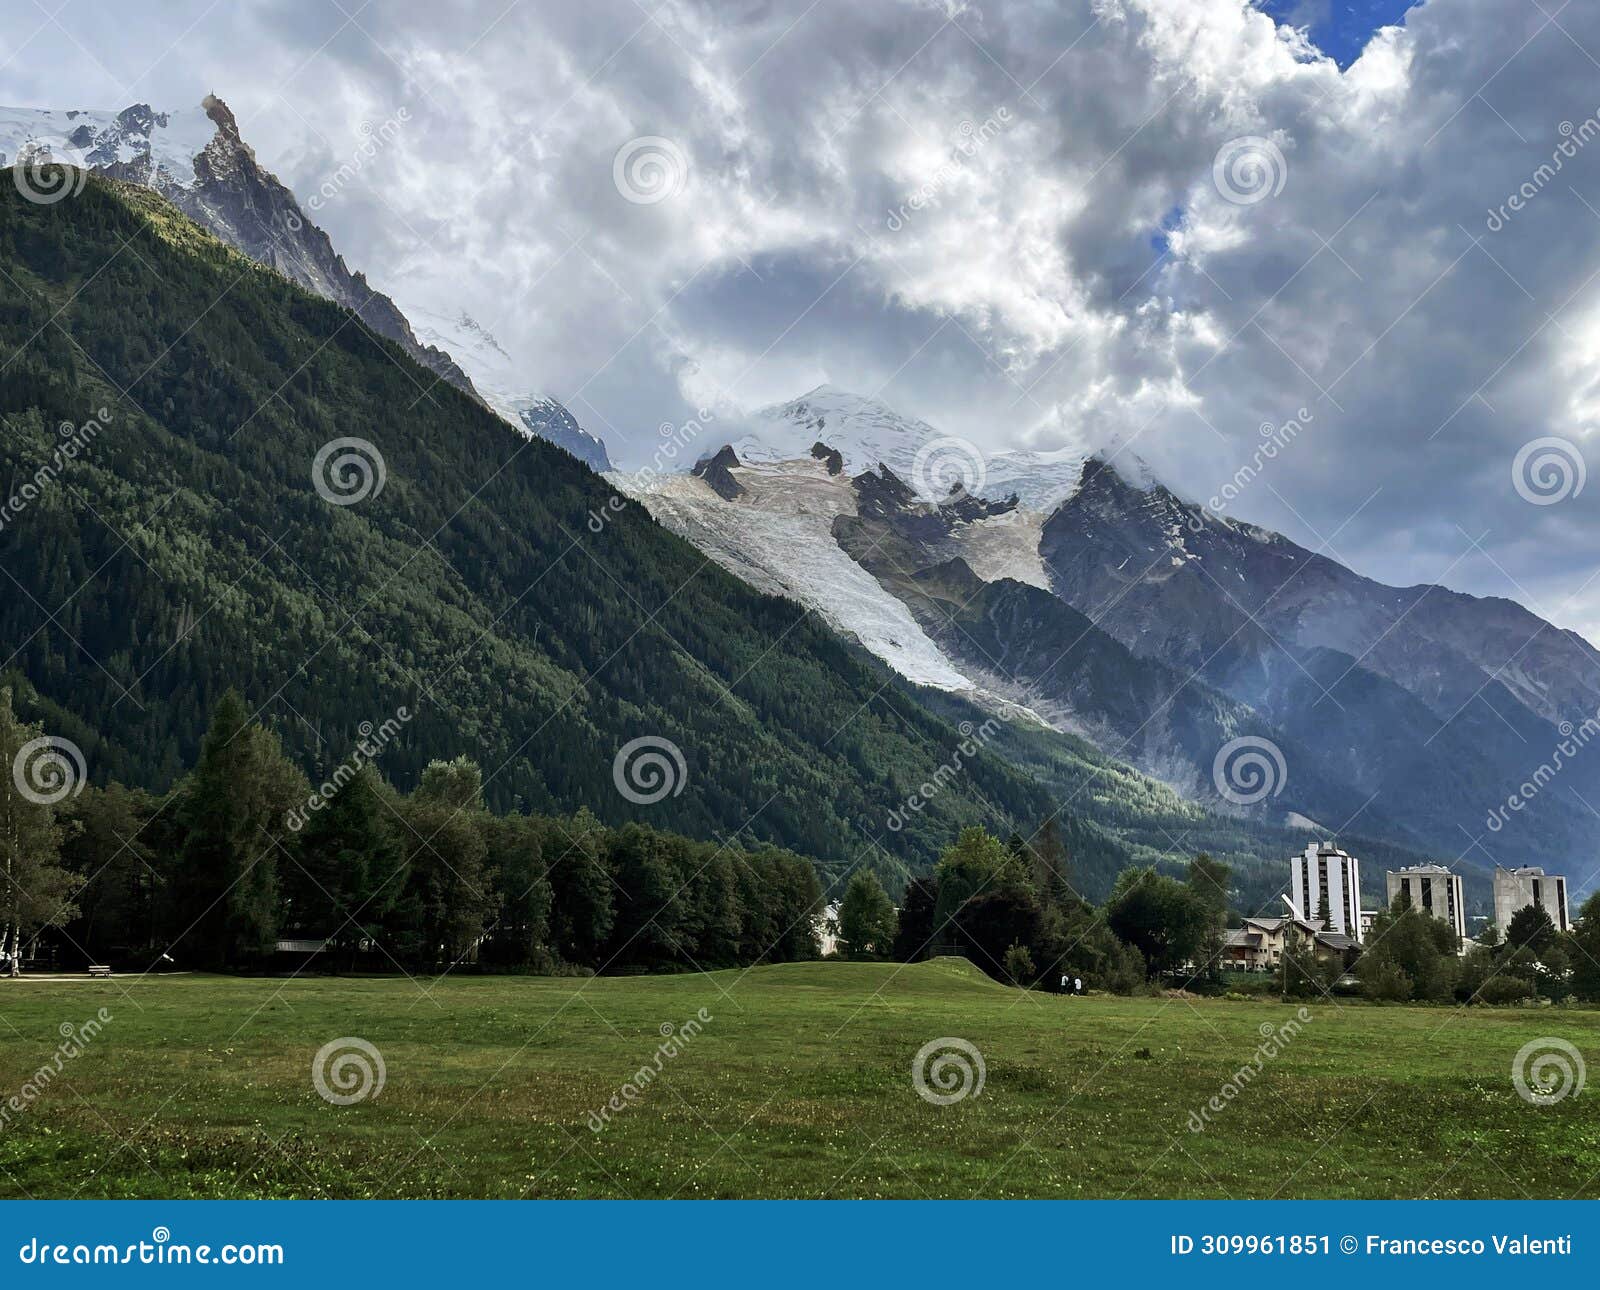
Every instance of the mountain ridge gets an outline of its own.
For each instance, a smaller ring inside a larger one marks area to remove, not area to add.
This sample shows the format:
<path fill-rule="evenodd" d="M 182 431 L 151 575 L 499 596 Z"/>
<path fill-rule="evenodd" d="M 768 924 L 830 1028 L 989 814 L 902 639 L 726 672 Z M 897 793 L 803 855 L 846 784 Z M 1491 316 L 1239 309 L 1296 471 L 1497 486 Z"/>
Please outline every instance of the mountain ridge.
<path fill-rule="evenodd" d="M 1566 732 L 1600 711 L 1600 651 L 1506 597 L 1477 597 L 1432 584 L 1393 588 L 1261 526 L 1214 514 L 1178 495 L 1124 453 L 1094 453 L 1077 460 L 1075 479 L 1044 512 L 1027 502 L 1060 491 L 1054 477 L 996 516 L 983 501 L 1010 487 L 1005 470 L 978 468 L 972 486 L 976 508 L 960 514 L 938 488 L 917 487 L 900 476 L 929 444 L 950 440 L 927 422 L 900 417 L 881 402 L 825 386 L 762 411 L 763 439 L 739 442 L 735 486 L 761 472 L 765 496 L 805 495 L 818 468 L 808 442 L 841 458 L 855 494 L 854 506 L 836 505 L 831 536 L 913 617 L 939 659 L 967 682 L 954 691 L 1038 703 L 1055 721 L 1199 800 L 1237 811 L 1215 783 L 1210 754 L 1245 731 L 1290 753 L 1289 789 L 1244 809 L 1339 824 L 1476 868 L 1490 863 L 1569 863 L 1600 843 L 1586 800 L 1600 793 L 1600 767 L 1576 769 L 1532 811 L 1486 834 L 1483 822 Z M 1042 694 L 994 662 L 1035 659 L 1028 636 L 1070 643 L 1077 668 L 1103 667 L 1098 684 L 1065 665 L 1046 677 Z M 795 544 L 743 549 L 725 539 L 707 546 L 733 571 L 761 566 L 781 582 L 785 563 L 826 558 Z M 1196 686 L 1211 693 L 1212 717 L 1171 723 L 1162 695 L 1183 703 Z M 695 541 L 697 494 L 685 487 L 665 521 Z M 841 631 L 852 631 L 846 604 L 828 606 L 825 592 L 812 600 Z M 859 638 L 894 667 L 905 665 L 869 633 Z M 1146 698 L 1131 710 L 1110 689 Z M 723 498 L 724 515 L 743 502 Z"/>
<path fill-rule="evenodd" d="M 241 137 L 235 117 L 225 102 L 212 94 L 197 108 L 162 114 L 139 102 L 119 112 L 0 108 L 0 166 L 32 157 L 50 157 L 156 191 L 229 245 L 311 291 L 346 306 L 361 322 L 395 343 L 436 377 L 477 398 L 470 382 L 448 354 L 420 343 L 394 301 L 370 286 L 363 274 L 349 269 L 325 232 L 308 217 L 291 191 L 258 163 L 253 149 Z M 431 382 L 419 380 L 416 387 L 424 397 Z"/>
<path fill-rule="evenodd" d="M 231 246 L 309 290 L 348 308 L 364 323 L 397 344 L 437 377 L 488 405 L 523 432 L 549 439 L 599 472 L 612 469 L 602 440 L 584 430 L 563 404 L 547 395 L 518 388 L 510 355 L 465 312 L 453 320 L 416 306 L 403 307 L 371 286 L 362 272 L 350 269 L 324 230 L 312 221 L 288 187 L 261 166 L 226 103 L 212 93 L 196 108 L 159 113 L 143 102 L 119 111 L 0 108 L 0 166 L 35 157 L 53 158 L 156 191 Z M 432 381 L 418 382 L 418 397 L 428 397 Z"/>
<path fill-rule="evenodd" d="M 0 184 L 0 255 L 18 289 L 0 312 L 0 333 L 17 360 L 0 394 L 0 478 L 30 479 L 57 440 L 56 425 L 108 405 L 116 421 L 71 468 L 70 487 L 51 488 L 0 532 L 0 562 L 26 593 L 0 599 L 0 638 L 23 642 L 9 665 L 25 681 L 28 706 L 81 745 L 94 774 L 160 789 L 194 757 L 210 706 L 228 685 L 250 696 L 304 767 L 329 769 L 397 704 L 413 712 L 380 769 L 398 782 L 413 781 L 430 758 L 466 751 L 483 762 L 487 797 L 499 807 L 589 809 L 610 822 L 634 818 L 710 840 L 739 836 L 789 847 L 836 875 L 861 860 L 894 877 L 927 867 L 963 826 L 1028 827 L 1052 808 L 1043 788 L 982 750 L 956 780 L 884 844 L 887 819 L 961 737 L 877 661 L 824 628 L 794 602 L 756 594 L 659 526 L 571 456 L 524 435 L 448 384 L 429 403 L 412 393 L 423 371 L 390 340 L 348 325 L 347 311 L 230 250 L 150 189 L 92 176 L 72 199 L 46 209 Z M 615 758 L 641 736 L 670 741 L 682 759 L 680 791 L 646 802 L 624 795 Z M 326 495 L 364 472 L 318 476 L 317 460 L 354 433 L 366 458 L 365 493 L 346 505 Z M 120 242 L 138 252 L 98 275 Z"/>

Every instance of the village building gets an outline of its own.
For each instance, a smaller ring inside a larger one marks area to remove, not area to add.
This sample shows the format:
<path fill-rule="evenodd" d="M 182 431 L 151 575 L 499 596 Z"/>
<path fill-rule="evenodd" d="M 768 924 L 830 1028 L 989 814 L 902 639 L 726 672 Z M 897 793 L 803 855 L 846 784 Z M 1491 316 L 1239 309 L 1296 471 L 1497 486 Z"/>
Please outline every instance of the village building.
<path fill-rule="evenodd" d="M 1411 906 L 1450 925 L 1458 937 L 1466 940 L 1465 911 L 1461 876 L 1441 864 L 1425 864 L 1387 873 L 1387 892 L 1390 906 L 1404 892 Z"/>
<path fill-rule="evenodd" d="M 1329 841 L 1309 844 L 1303 854 L 1291 858 L 1291 903 L 1296 917 L 1315 923 L 1325 931 L 1346 936 L 1359 943 L 1365 935 L 1360 906 L 1359 861 Z"/>
<path fill-rule="evenodd" d="M 1249 972 L 1269 972 L 1278 969 L 1292 935 L 1298 933 L 1302 946 L 1320 961 L 1336 962 L 1347 969 L 1359 948 L 1358 942 L 1351 936 L 1327 929 L 1318 921 L 1285 916 L 1281 917 L 1246 917 L 1241 927 L 1226 930 L 1223 935 L 1222 964 L 1225 970 Z"/>
<path fill-rule="evenodd" d="M 1495 921 L 1503 935 L 1516 913 L 1529 906 L 1545 910 L 1558 932 L 1565 932 L 1571 929 L 1567 897 L 1567 879 L 1563 876 L 1547 875 L 1542 868 L 1533 866 L 1510 869 L 1496 866 L 1493 877 Z"/>

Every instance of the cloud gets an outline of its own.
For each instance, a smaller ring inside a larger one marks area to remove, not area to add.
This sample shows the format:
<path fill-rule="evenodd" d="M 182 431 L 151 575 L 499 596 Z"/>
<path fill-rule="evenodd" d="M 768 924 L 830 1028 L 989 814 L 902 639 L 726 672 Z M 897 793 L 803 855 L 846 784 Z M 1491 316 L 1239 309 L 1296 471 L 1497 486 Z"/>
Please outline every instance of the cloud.
<path fill-rule="evenodd" d="M 1428 581 L 1517 598 L 1557 621 L 1600 633 L 1600 586 L 1592 582 L 1600 483 L 1555 505 L 1531 506 L 1513 486 L 1512 461 L 1529 439 L 1559 435 L 1590 454 L 1600 406 L 1600 144 L 1582 138 L 1599 109 L 1600 11 L 1506 7 L 1501 0 L 1432 0 L 1374 38 L 1346 71 L 1242 0 L 1076 0 L 977 4 L 590 0 L 574 5 L 375 5 L 342 23 L 322 5 L 255 4 L 224 22 L 196 6 L 129 33 L 107 6 L 73 5 L 73 41 L 45 29 L 3 71 L 58 62 L 74 79 L 28 73 L 19 87 L 35 103 L 113 105 L 124 80 L 153 102 L 189 101 L 211 87 L 233 102 L 260 154 L 301 192 L 315 188 L 360 144 L 360 126 L 407 107 L 411 121 L 389 149 L 319 213 L 348 258 L 384 287 L 442 309 L 465 308 L 493 330 L 539 386 L 568 401 L 623 461 L 648 454 L 658 424 L 715 404 L 726 415 L 831 380 L 992 447 L 1128 444 L 1197 500 L 1213 494 L 1257 448 L 1261 428 L 1311 411 L 1312 421 L 1229 508 L 1392 583 Z M 684 166 L 665 200 L 627 201 L 613 180 L 617 150 L 642 135 L 667 139 Z M 1220 150 L 1253 139 L 1240 180 L 1267 177 L 1260 200 L 1214 169 Z"/>

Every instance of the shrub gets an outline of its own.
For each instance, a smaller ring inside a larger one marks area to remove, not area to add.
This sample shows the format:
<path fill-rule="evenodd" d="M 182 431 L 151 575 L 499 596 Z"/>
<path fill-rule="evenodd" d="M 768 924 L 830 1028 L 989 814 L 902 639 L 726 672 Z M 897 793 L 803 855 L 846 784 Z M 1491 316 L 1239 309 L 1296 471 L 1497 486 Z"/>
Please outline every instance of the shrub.
<path fill-rule="evenodd" d="M 1503 975 L 1496 975 L 1485 981 L 1479 988 L 1474 997 L 1478 1002 L 1486 1004 L 1513 1004 L 1533 997 L 1534 990 L 1530 982 L 1518 977 Z"/>
<path fill-rule="evenodd" d="M 1361 988 L 1363 995 L 1371 1001 L 1406 1001 L 1412 997 L 1413 982 L 1409 975 L 1395 963 L 1383 963 L 1363 978 Z"/>
<path fill-rule="evenodd" d="M 1015 941 L 1005 952 L 1003 966 L 1006 976 L 1016 985 L 1026 987 L 1035 980 L 1037 973 L 1032 956 L 1027 947 Z"/>

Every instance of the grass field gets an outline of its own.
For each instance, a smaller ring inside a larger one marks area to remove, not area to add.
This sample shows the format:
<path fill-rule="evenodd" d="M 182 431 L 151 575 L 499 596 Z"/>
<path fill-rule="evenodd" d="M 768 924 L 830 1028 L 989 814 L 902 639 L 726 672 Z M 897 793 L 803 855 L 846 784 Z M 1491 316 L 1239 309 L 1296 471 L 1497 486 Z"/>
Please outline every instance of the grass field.
<path fill-rule="evenodd" d="M 1539 1108 L 1520 1100 L 1510 1079 L 1513 1057 L 1528 1040 L 1560 1036 L 1591 1058 L 1600 1052 L 1600 1014 L 1585 1011 L 1388 1008 L 1317 1001 L 1299 1034 L 1197 1134 L 1186 1126 L 1295 1007 L 1274 1003 L 1031 995 L 999 986 L 961 960 L 909 966 L 817 963 L 694 976 L 581 980 L 452 977 L 423 991 L 406 979 L 251 980 L 193 977 L 87 982 L 0 982 L 0 1103 L 23 1092 L 0 1126 L 0 1195 L 45 1197 L 518 1196 L 1262 1197 L 1593 1196 L 1600 1188 L 1600 1089 Z M 948 1035 L 974 1043 L 987 1066 L 982 1092 L 950 1105 L 930 1105 L 912 1087 L 912 1059 L 926 1042 Z M 313 1054 L 344 1035 L 375 1044 L 387 1071 L 381 1093 L 351 1105 L 330 1105 L 312 1086 Z M 704 1009 L 711 1019 L 598 1134 L 587 1123 L 641 1065 L 653 1066 L 665 1022 L 680 1025 Z M 44 1089 L 23 1089 L 61 1043 L 61 1023 L 87 1021 L 103 1006 L 111 1019 Z"/>

